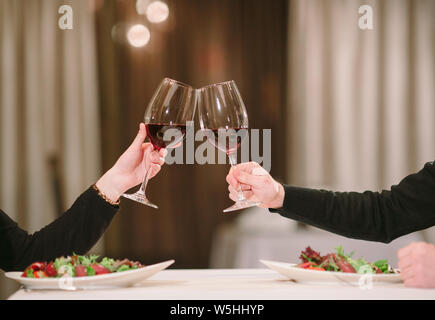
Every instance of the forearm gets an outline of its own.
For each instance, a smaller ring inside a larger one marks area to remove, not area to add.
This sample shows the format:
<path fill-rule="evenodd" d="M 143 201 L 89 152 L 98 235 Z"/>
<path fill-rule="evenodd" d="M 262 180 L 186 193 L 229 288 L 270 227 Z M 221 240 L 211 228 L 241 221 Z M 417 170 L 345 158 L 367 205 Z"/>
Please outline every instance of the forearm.
<path fill-rule="evenodd" d="M 400 236 L 435 225 L 435 175 L 434 166 L 428 164 L 419 172 L 403 179 L 399 185 L 391 187 L 391 191 L 359 193 L 355 192 L 341 193 L 328 191 L 285 186 L 285 196 L 282 208 L 270 211 L 275 211 L 286 217 L 312 225 L 347 237 L 374 241 L 389 242 Z"/>
<path fill-rule="evenodd" d="M 389 196 L 370 192 L 362 193 L 335 193 L 330 191 L 284 186 L 285 194 L 284 202 L 281 208 L 270 211 L 277 212 L 283 216 L 289 218 L 338 234 L 348 237 L 353 238 L 376 241 L 387 242 L 391 241 L 387 226 L 383 217 L 383 211 L 382 207 L 378 205 L 382 198 Z"/>
<path fill-rule="evenodd" d="M 97 191 L 90 188 L 81 195 L 75 202 L 69 210 L 65 212 L 62 216 L 33 235 L 29 235 L 17 226 L 10 226 L 5 230 L 2 231 L 2 246 L 5 250 L 0 258 L 2 265 L 1 267 L 6 270 L 21 270 L 33 261 L 48 261 L 60 256 L 70 255 L 74 252 L 80 254 L 86 253 L 98 240 L 109 225 L 117 209 L 98 196 Z"/>

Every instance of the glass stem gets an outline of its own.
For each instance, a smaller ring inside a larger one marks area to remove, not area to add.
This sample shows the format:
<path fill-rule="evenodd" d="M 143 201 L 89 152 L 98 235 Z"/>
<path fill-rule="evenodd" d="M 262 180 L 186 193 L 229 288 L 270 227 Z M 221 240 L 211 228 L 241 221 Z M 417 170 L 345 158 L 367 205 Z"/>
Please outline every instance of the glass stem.
<path fill-rule="evenodd" d="M 236 152 L 228 154 L 229 160 L 232 167 L 233 167 L 234 169 L 237 164 L 237 153 Z M 244 201 L 246 200 L 243 194 L 240 183 L 239 182 L 237 186 L 238 198 L 238 202 Z"/>
<path fill-rule="evenodd" d="M 149 176 L 150 170 L 147 170 L 145 174 L 145 176 L 140 188 L 139 192 L 143 193 L 145 196 L 145 192 L 149 178 Z"/>
<path fill-rule="evenodd" d="M 144 158 L 143 160 L 145 167 L 145 173 L 143 181 L 139 190 L 139 192 L 145 195 L 145 191 L 147 186 L 151 170 L 147 169 L 149 170 L 146 169 L 147 167 L 147 163 L 146 158 L 147 160 L 147 156 L 148 155 L 144 154 Z"/>

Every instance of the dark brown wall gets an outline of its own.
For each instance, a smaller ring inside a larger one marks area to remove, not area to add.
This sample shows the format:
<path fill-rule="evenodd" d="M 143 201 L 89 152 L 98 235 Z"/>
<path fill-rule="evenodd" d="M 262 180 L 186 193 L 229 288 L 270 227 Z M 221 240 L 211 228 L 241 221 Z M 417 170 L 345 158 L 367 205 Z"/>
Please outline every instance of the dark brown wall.
<path fill-rule="evenodd" d="M 104 169 L 108 169 L 132 140 L 143 117 L 146 105 L 162 78 L 169 77 L 199 87 L 207 84 L 228 80 L 235 80 L 241 92 L 248 111 L 251 128 L 272 128 L 272 174 L 280 179 L 285 178 L 285 144 L 284 129 L 285 93 L 287 0 L 177 0 L 167 1 L 170 9 L 170 20 L 155 27 L 136 14 L 134 1 L 110 1 L 103 2 L 103 6 L 97 11 L 97 30 L 99 54 L 101 109 Z M 122 200 L 122 208 L 106 235 L 106 254 L 116 257 L 126 257 L 138 259 L 147 264 L 170 258 L 176 259 L 175 268 L 203 268 L 208 266 L 211 241 L 217 226 L 222 223 L 230 223 L 239 213 L 223 214 L 221 210 L 230 205 L 225 178 L 230 165 L 165 165 L 159 175 L 148 184 L 147 196 L 161 208 L 155 210 L 126 200 Z M 114 24 L 134 21 L 146 23 L 151 28 L 151 41 L 145 48 L 133 48 L 125 43 L 114 43 L 110 36 Z"/>

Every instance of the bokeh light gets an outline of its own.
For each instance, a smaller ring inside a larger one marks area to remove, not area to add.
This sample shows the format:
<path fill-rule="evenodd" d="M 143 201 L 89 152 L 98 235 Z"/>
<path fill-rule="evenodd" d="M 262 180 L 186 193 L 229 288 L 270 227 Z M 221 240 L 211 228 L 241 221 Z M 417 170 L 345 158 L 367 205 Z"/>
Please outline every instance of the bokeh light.
<path fill-rule="evenodd" d="M 149 42 L 150 38 L 150 34 L 149 29 L 145 26 L 141 24 L 136 24 L 129 28 L 127 34 L 127 39 L 130 44 L 135 47 L 142 47 L 146 45 Z"/>
<path fill-rule="evenodd" d="M 169 9 L 166 3 L 165 3 L 161 1 L 155 1 L 148 5 L 148 6 L 146 10 L 146 15 L 149 21 L 153 23 L 160 23 L 164 21 L 168 18 L 169 14 Z"/>
<path fill-rule="evenodd" d="M 136 7 L 137 13 L 141 15 L 145 15 L 146 13 L 146 9 L 151 0 L 137 0 L 136 3 Z"/>

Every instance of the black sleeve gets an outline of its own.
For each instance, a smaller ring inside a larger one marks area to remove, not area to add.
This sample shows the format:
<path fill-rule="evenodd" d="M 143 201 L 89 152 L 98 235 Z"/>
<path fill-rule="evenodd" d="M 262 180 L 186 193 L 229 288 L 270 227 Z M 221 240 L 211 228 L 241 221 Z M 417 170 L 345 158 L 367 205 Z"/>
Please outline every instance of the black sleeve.
<path fill-rule="evenodd" d="M 387 243 L 403 235 L 430 227 L 435 225 L 435 166 L 433 162 L 426 164 L 422 170 L 403 179 L 398 185 L 392 186 L 390 191 L 374 192 L 367 191 L 363 193 L 351 192 L 339 192 L 284 186 L 285 192 L 283 208 L 269 211 L 277 212 L 283 216 L 333 232 L 347 237 Z"/>
<path fill-rule="evenodd" d="M 53 222 L 31 236 L 25 231 L 18 227 L 17 223 L 0 210 L 0 268 L 6 271 L 18 271 L 22 270 L 33 262 L 38 261 L 49 261 L 61 256 L 71 255 L 73 252 L 79 254 L 85 254 L 98 240 L 107 228 L 118 209 L 118 206 L 112 206 L 98 195 L 97 191 L 90 187 L 76 200 L 70 209 L 66 211 L 63 215 Z"/>

